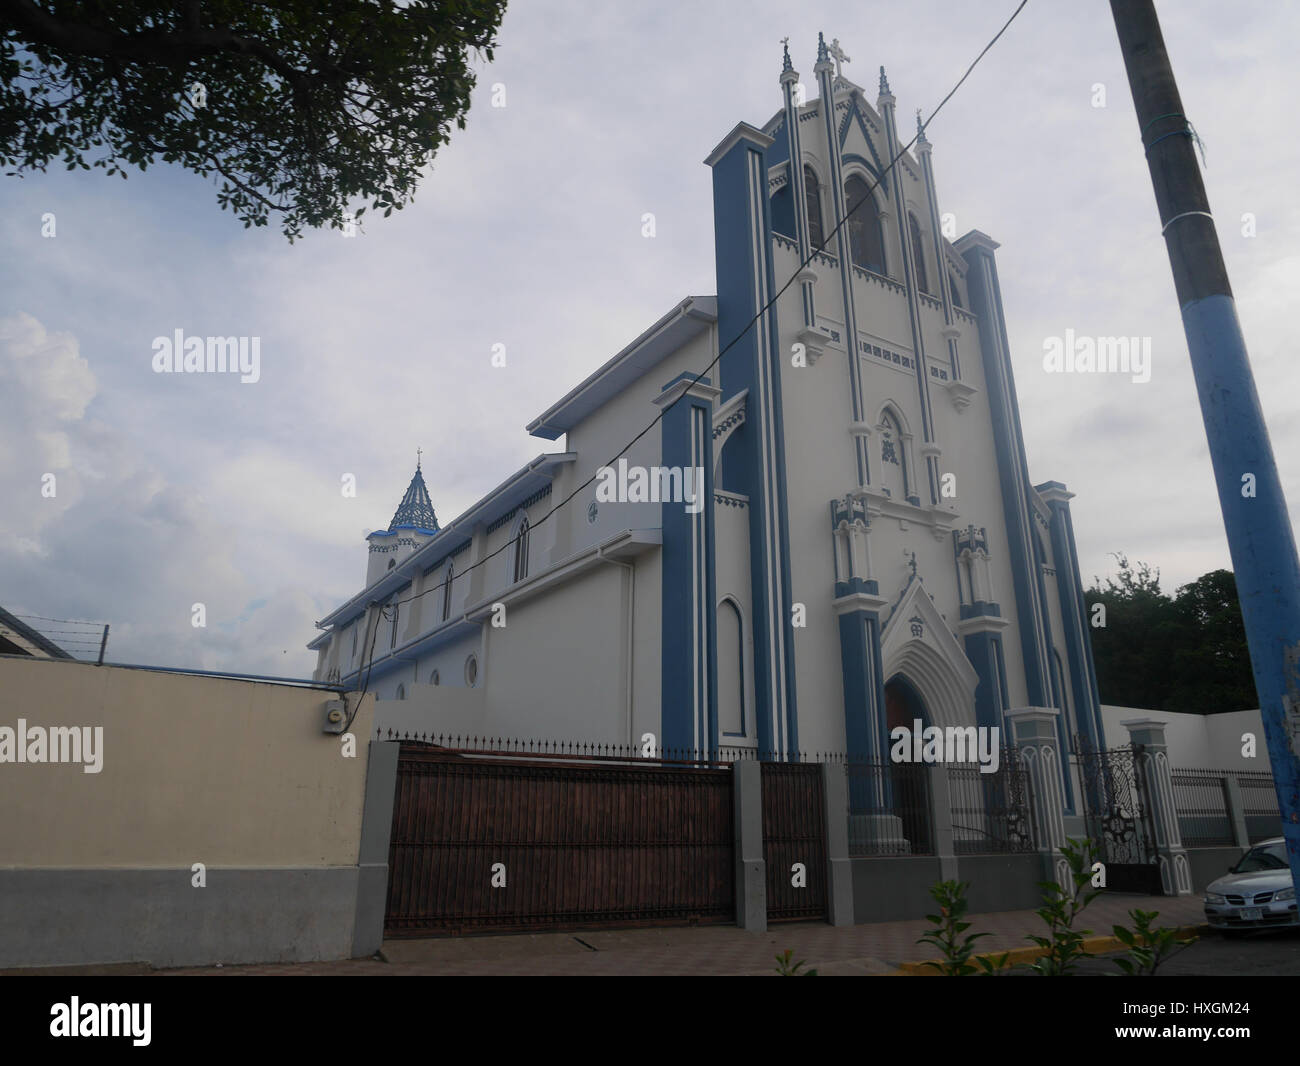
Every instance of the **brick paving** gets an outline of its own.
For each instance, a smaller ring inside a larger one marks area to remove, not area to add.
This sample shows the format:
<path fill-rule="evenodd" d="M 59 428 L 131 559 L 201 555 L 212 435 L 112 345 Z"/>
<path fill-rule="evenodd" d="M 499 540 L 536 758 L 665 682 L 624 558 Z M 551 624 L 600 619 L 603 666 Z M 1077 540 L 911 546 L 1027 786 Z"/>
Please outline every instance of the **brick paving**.
<path fill-rule="evenodd" d="M 385 941 L 379 958 L 309 963 L 245 965 L 175 969 L 150 972 L 167 975 L 434 975 L 457 976 L 494 975 L 566 976 L 631 975 L 774 975 L 774 956 L 788 948 L 823 975 L 881 975 L 895 972 L 900 963 L 934 958 L 934 950 L 915 941 L 932 926 L 923 919 L 836 928 L 819 921 L 772 925 L 766 933 L 750 933 L 731 926 L 706 926 Z M 1128 923 L 1126 913 L 1132 907 L 1159 910 L 1159 925 L 1188 926 L 1203 923 L 1201 895 L 1167 898 L 1116 894 L 1099 897 L 1084 912 L 1078 924 L 1098 935 L 1109 935 L 1115 922 Z M 979 943 L 980 951 L 999 951 L 1030 946 L 1025 934 L 1042 932 L 1044 925 L 1032 910 L 973 915 L 971 932 L 989 932 Z"/>

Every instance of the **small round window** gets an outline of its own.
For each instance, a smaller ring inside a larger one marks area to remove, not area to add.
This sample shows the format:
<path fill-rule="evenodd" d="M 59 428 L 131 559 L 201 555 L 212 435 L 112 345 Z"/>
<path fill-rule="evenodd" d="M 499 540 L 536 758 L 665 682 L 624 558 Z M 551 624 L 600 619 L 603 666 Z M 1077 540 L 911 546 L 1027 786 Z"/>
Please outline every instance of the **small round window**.
<path fill-rule="evenodd" d="M 468 687 L 475 687 L 478 673 L 478 666 L 476 656 L 472 654 L 468 656 L 465 665 L 465 682 Z"/>

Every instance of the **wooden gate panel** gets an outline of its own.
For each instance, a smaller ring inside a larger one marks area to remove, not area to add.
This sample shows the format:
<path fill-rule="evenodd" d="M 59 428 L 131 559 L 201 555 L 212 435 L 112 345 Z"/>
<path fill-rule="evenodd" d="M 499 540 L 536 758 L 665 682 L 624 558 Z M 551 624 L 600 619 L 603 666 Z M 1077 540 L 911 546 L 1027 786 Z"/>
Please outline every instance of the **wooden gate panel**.
<path fill-rule="evenodd" d="M 404 744 L 400 757 L 390 852 L 390 873 L 386 936 L 405 936 L 464 931 L 534 930 L 564 926 L 731 920 L 735 917 L 731 773 L 727 770 L 674 767 L 469 759 Z M 504 887 L 493 887 L 493 866 L 503 865 Z"/>
<path fill-rule="evenodd" d="M 762 763 L 763 839 L 767 894 L 767 916 L 769 921 L 824 918 L 827 914 L 825 823 L 822 770 L 819 764 L 779 763 Z M 805 887 L 793 885 L 793 865 L 803 864 Z"/>

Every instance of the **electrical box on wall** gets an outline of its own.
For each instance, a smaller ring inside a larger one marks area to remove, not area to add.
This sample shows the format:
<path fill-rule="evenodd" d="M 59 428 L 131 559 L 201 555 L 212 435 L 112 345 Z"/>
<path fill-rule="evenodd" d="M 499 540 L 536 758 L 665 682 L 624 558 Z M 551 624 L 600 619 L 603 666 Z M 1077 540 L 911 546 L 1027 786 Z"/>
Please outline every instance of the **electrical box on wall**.
<path fill-rule="evenodd" d="M 346 704 L 344 700 L 338 699 L 327 701 L 324 706 L 324 718 L 323 731 L 328 734 L 339 734 L 343 732 L 347 717 Z"/>

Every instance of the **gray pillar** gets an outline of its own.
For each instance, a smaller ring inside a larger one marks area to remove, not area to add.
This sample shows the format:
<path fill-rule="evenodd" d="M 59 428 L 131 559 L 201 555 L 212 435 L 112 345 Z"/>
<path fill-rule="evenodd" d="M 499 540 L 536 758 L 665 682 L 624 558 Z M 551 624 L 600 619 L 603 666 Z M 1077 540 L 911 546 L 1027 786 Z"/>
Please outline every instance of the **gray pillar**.
<path fill-rule="evenodd" d="M 958 875 L 958 863 L 955 854 L 953 821 L 950 784 L 946 764 L 938 763 L 926 767 L 931 810 L 933 822 L 935 853 L 939 860 L 941 880 L 956 880 Z"/>
<path fill-rule="evenodd" d="M 827 890 L 828 922 L 834 926 L 848 926 L 854 924 L 852 866 L 848 849 L 848 797 L 846 768 L 844 764 L 823 763 L 822 768 L 825 824 L 826 828 Z"/>
<path fill-rule="evenodd" d="M 360 842 L 358 858 L 358 877 L 352 955 L 358 958 L 373 955 L 382 944 L 387 897 L 389 848 L 396 788 L 399 743 L 370 740 Z"/>
<path fill-rule="evenodd" d="M 1058 746 L 1056 720 L 1060 713 L 1056 708 L 1029 707 L 1006 711 L 1005 717 L 1011 726 L 1015 745 L 1029 777 L 1036 830 L 1036 843 L 1043 855 L 1045 874 L 1070 892 L 1073 887 L 1068 864 L 1059 848 L 1066 840 L 1064 826 L 1064 793 Z"/>
<path fill-rule="evenodd" d="M 1120 723 L 1128 730 L 1135 752 L 1139 752 L 1135 764 L 1142 775 L 1145 798 L 1150 804 L 1163 892 L 1167 895 L 1189 895 L 1192 891 L 1190 867 L 1179 829 L 1163 721 L 1151 719 L 1134 719 Z"/>
<path fill-rule="evenodd" d="M 1222 780 L 1225 797 L 1226 808 L 1232 828 L 1235 844 L 1244 851 L 1250 847 L 1249 834 L 1245 817 L 1244 801 L 1238 779 L 1226 773 Z"/>
<path fill-rule="evenodd" d="M 741 760 L 732 764 L 734 796 L 736 895 L 736 922 L 739 928 L 763 933 L 767 927 L 765 868 L 763 854 L 761 765 L 756 761 Z"/>

